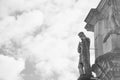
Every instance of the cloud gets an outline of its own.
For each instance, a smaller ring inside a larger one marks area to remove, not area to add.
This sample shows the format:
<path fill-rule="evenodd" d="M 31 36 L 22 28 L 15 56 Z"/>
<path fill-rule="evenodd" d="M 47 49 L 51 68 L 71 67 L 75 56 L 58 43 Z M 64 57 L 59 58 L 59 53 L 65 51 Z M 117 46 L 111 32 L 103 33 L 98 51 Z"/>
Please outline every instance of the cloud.
<path fill-rule="evenodd" d="M 9 15 L 10 13 L 15 11 L 18 10 L 23 9 L 21 8 L 25 6 L 23 6 L 24 4 L 24 0 L 1 0 L 0 3 L 0 14 L 1 12 L 0 17 L 2 17 L 3 18 Z"/>
<path fill-rule="evenodd" d="M 7 80 L 19 80 L 21 78 L 19 74 L 24 68 L 24 61 L 22 59 L 16 60 L 14 58 L 1 55 L 0 56 L 0 79 Z"/>
<path fill-rule="evenodd" d="M 29 12 L 22 14 L 24 15 L 18 16 L 18 20 L 17 21 L 14 17 L 10 17 L 12 16 L 6 18 L 0 22 L 1 28 L 0 29 L 1 37 L 0 38 L 1 38 L 0 42 L 6 41 L 14 37 L 15 39 L 15 37 L 20 38 L 22 38 L 28 34 L 32 34 L 29 32 L 33 32 L 35 29 L 36 28 L 42 24 L 43 20 L 43 16 L 41 12 L 36 10 L 34 11 Z"/>
<path fill-rule="evenodd" d="M 0 55 L 2 58 L 1 57 L 2 62 L 0 62 L 1 66 L 2 65 L 0 69 L 2 69 L 4 73 L 5 74 L 0 74 L 0 78 L 4 79 L 5 80 L 34 80 L 65 80 L 75 80 L 79 76 L 77 67 L 78 63 L 78 58 L 79 56 L 76 49 L 78 45 L 79 39 L 76 34 L 81 31 L 85 31 L 84 28 L 85 23 L 81 23 L 83 22 L 83 16 L 85 12 L 89 9 L 83 4 L 88 4 L 89 1 L 85 0 L 83 1 L 79 0 L 78 2 L 75 2 L 75 0 L 1 0 L 0 4 L 0 18 L 2 18 L 0 22 L 0 46 L 4 46 L 6 48 L 0 47 L 3 51 L 7 51 L 5 53 L 1 52 L 1 54 L 7 54 L 6 56 Z M 20 51 L 15 52 L 13 51 L 12 53 L 12 50 L 16 50 L 16 46 L 13 45 L 21 46 L 19 47 Z M 93 34 L 90 34 L 85 32 L 89 37 L 93 36 Z M 17 59 L 15 59 L 15 55 L 17 55 Z M 10 57 L 10 51 L 12 55 Z M 10 73 L 6 72 L 8 71 L 12 72 Z M 19 54 L 14 54 L 17 53 Z M 6 67 L 9 66 L 11 67 Z"/>
<path fill-rule="evenodd" d="M 77 58 L 78 60 L 76 50 L 75 48 L 76 46 L 72 49 L 70 51 L 70 47 L 74 46 L 71 44 L 74 44 L 71 39 L 72 38 L 71 33 L 68 32 L 70 23 L 76 20 L 76 15 L 75 17 L 73 13 L 69 15 L 67 14 L 70 12 L 68 12 L 64 15 L 63 13 L 59 14 L 55 17 L 53 21 L 54 23 L 51 22 L 51 26 L 53 27 L 50 27 L 42 38 L 40 34 L 35 38 L 31 41 L 29 42 L 28 40 L 27 44 L 24 45 L 25 48 L 31 52 L 31 56 L 32 54 L 35 58 L 36 67 L 36 72 L 39 76 L 40 75 L 41 80 L 63 80 L 67 79 L 65 80 L 71 79 L 69 80 L 77 79 L 78 74 L 77 67 L 77 62 L 78 64 Z M 73 17 L 69 19 L 67 16 L 73 16 Z M 67 35 L 65 34 L 63 33 L 67 33 Z M 57 76 L 57 77 L 54 76 L 58 75 Z M 64 17 L 64 21 L 63 19 Z M 60 25 L 61 24 L 63 25 Z M 76 44 L 77 46 L 77 43 Z"/>

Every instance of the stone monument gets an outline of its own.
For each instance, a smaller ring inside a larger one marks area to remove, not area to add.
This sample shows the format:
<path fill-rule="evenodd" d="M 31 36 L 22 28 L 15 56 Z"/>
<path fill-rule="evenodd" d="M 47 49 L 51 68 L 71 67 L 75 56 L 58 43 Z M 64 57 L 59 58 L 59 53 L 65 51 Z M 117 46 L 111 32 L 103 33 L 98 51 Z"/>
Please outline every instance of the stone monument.
<path fill-rule="evenodd" d="M 95 72 L 96 76 L 98 79 L 99 80 L 120 80 L 120 0 L 101 0 L 99 4 L 96 9 L 91 9 L 88 15 L 85 20 L 86 24 L 85 28 L 87 31 L 91 31 L 94 32 L 95 46 L 95 62 L 92 67 L 92 71 Z"/>
<path fill-rule="evenodd" d="M 83 32 L 80 32 L 78 35 L 82 42 L 79 42 L 78 48 L 78 52 L 80 55 L 79 63 L 78 67 L 80 75 L 79 79 L 77 80 L 90 80 L 88 79 L 92 80 L 90 79 L 92 76 L 92 75 L 90 63 L 90 51 L 89 53 L 90 47 L 90 39 L 87 37 L 86 36 Z"/>

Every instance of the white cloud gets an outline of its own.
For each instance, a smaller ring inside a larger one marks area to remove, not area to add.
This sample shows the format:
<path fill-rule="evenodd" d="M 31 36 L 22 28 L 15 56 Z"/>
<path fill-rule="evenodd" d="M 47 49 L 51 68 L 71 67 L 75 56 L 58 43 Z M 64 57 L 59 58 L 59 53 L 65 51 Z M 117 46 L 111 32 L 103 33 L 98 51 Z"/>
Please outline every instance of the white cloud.
<path fill-rule="evenodd" d="M 31 68 L 25 66 L 24 70 L 24 61 L 20 60 L 19 57 L 21 57 L 21 56 L 17 56 L 19 60 L 16 60 L 13 58 L 5 56 L 2 56 L 2 62 L 0 62 L 2 71 L 4 72 L 4 74 L 0 74 L 0 77 L 6 80 L 19 80 L 18 77 L 23 77 L 24 80 L 28 80 L 33 78 L 37 80 L 40 78 L 42 80 L 73 80 L 77 79 L 78 75 L 78 68 L 77 70 L 78 61 L 77 44 L 78 46 L 79 39 L 76 34 L 80 31 L 85 31 L 84 28 L 85 23 L 82 23 L 84 19 L 83 18 L 82 16 L 86 16 L 83 14 L 87 12 L 85 11 L 88 11 L 88 6 L 85 5 L 89 5 L 89 9 L 93 4 L 96 4 L 97 0 L 95 3 L 90 2 L 90 4 L 88 0 L 79 0 L 79 1 L 75 3 L 75 0 L 1 0 L 0 5 L 1 3 L 0 12 L 0 18 L 3 18 L 0 22 L 0 44 L 3 45 L 7 45 L 9 49 L 14 47 L 11 47 L 12 44 L 10 40 L 14 40 L 21 45 L 21 49 L 20 47 L 21 52 L 18 54 L 22 54 L 22 56 L 22 58 L 26 58 L 25 60 L 31 59 L 30 60 L 32 61 L 29 63 L 31 64 L 25 64 L 31 66 L 32 62 L 35 65 L 32 65 L 33 70 L 33 74 L 32 72 L 28 73 L 24 71 L 31 70 L 26 68 Z M 93 34 L 90 34 L 85 32 L 89 37 L 93 36 Z M 6 72 L 9 71 L 13 73 Z M 14 66 L 12 65 L 10 64 L 14 64 Z M 14 52 L 13 55 L 15 54 Z M 6 67 L 9 66 L 11 67 Z M 34 78 L 37 77 L 39 78 Z"/>
<path fill-rule="evenodd" d="M 32 33 L 30 32 L 32 32 L 39 26 L 43 23 L 43 16 L 41 12 L 36 10 L 34 11 L 33 11 L 26 13 L 22 14 L 24 15 L 18 16 L 18 17 L 17 21 L 14 17 L 8 17 L 1 21 L 0 24 L 1 25 L 0 32 L 1 33 L 0 36 L 1 34 L 0 38 L 1 38 L 0 42 L 2 42 L 10 39 L 14 37 L 21 38 L 22 38 L 27 35 L 30 34 Z"/>
<path fill-rule="evenodd" d="M 21 78 L 19 74 L 24 68 L 24 61 L 22 59 L 16 60 L 14 58 L 1 55 L 0 56 L 0 79 L 7 80 L 19 80 Z"/>
<path fill-rule="evenodd" d="M 58 80 L 62 79 L 60 78 L 65 79 L 62 77 L 66 77 L 67 80 L 68 76 L 67 75 L 68 73 L 72 76 L 68 78 L 74 79 L 71 77 L 77 78 L 77 73 L 78 75 L 77 68 L 77 56 L 75 56 L 79 53 L 75 53 L 73 49 L 69 50 L 69 45 L 67 44 L 69 44 L 71 40 L 68 39 L 68 40 L 57 39 L 53 37 L 49 36 L 49 33 L 48 36 L 43 39 L 45 40 L 38 39 L 34 39 L 31 44 L 31 42 L 27 44 L 27 46 L 24 45 L 25 48 L 28 49 L 35 58 L 35 60 L 34 60 L 36 64 L 36 70 L 38 74 L 39 75 L 40 75 L 42 79 L 40 80 L 47 80 L 48 77 L 49 79 L 50 80 L 56 80 L 56 76 L 55 78 L 54 75 L 58 74 Z"/>

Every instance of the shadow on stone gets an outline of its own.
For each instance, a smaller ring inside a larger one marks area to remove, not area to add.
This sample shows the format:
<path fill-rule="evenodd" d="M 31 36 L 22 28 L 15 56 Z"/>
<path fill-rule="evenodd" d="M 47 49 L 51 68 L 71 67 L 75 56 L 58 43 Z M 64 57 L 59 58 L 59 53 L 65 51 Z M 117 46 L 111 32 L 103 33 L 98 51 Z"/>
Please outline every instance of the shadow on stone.
<path fill-rule="evenodd" d="M 79 75 L 81 76 L 76 80 L 97 80 L 95 79 L 91 79 L 94 77 L 91 75 L 81 74 L 83 75 Z"/>

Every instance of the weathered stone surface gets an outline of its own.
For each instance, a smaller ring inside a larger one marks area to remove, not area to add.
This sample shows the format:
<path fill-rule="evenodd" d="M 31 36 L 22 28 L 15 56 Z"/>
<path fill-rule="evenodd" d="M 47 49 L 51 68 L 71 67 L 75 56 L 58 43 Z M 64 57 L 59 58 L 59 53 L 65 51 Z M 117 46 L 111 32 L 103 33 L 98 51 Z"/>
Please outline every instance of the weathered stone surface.
<path fill-rule="evenodd" d="M 95 56 L 96 60 L 94 65 L 92 67 L 93 70 L 96 74 L 99 79 L 100 77 L 100 80 L 120 80 L 120 0 L 101 0 L 100 4 L 98 6 L 95 10 L 98 11 L 98 14 L 94 15 L 92 15 L 92 18 L 90 17 L 91 15 L 88 15 L 86 20 L 87 24 L 92 24 L 93 26 L 94 27 L 89 26 L 85 27 L 86 29 L 90 31 L 94 31 L 95 43 Z M 94 28 L 94 30 L 90 29 L 93 28 Z M 91 23 L 95 22 L 94 23 L 94 24 Z"/>
<path fill-rule="evenodd" d="M 95 63 L 92 67 L 92 70 L 96 73 L 97 77 L 101 79 L 102 80 L 102 79 L 105 80 L 118 80 L 119 79 L 120 80 L 120 52 L 116 53 L 117 52 L 109 52 L 105 54 L 101 56 L 100 56 L 96 59 Z"/>
<path fill-rule="evenodd" d="M 95 38 L 95 46 L 96 50 L 95 51 L 96 55 L 95 56 L 97 57 L 104 54 L 105 53 L 109 52 L 113 49 L 117 47 L 118 48 L 120 48 L 120 35 L 117 34 L 120 34 L 120 7 L 119 3 L 120 5 L 120 0 L 101 0 L 101 1 L 97 8 L 92 11 L 92 8 L 86 19 L 85 20 L 87 24 L 85 27 L 85 29 L 87 29 L 89 31 L 94 31 L 95 35 L 94 34 Z M 105 38 L 108 33 L 110 33 L 108 37 L 105 42 L 104 44 L 103 42 Z M 96 14 L 92 13 L 94 12 L 98 12 Z M 88 26 L 88 25 L 92 25 L 93 26 Z M 95 17 L 96 19 L 93 18 Z"/>
<path fill-rule="evenodd" d="M 90 60 L 90 51 L 89 53 L 90 45 L 90 39 L 88 37 L 87 38 L 83 32 L 80 32 L 78 35 L 80 38 L 82 42 L 79 43 L 78 48 L 78 53 L 80 53 L 80 59 L 78 69 L 79 67 L 80 74 L 82 74 L 91 75 L 92 73 L 91 74 Z"/>
<path fill-rule="evenodd" d="M 79 76 L 81 77 L 78 78 L 78 80 L 97 80 L 95 79 L 90 78 L 94 76 L 90 75 L 83 74 Z"/>

